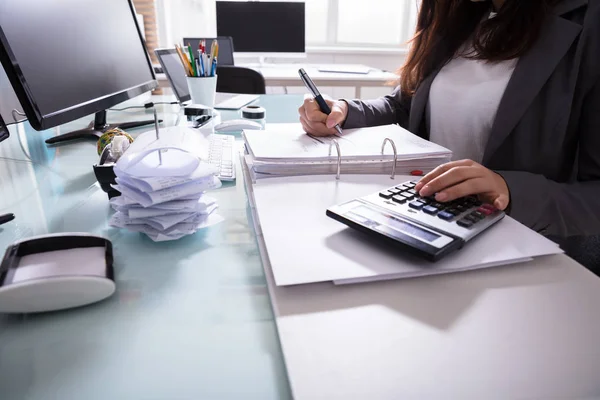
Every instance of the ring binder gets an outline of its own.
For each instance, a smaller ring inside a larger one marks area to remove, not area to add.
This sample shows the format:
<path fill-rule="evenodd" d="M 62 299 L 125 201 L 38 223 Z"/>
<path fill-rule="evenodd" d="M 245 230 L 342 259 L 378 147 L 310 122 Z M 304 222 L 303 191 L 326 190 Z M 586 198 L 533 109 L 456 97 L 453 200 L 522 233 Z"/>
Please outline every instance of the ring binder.
<path fill-rule="evenodd" d="M 341 170 L 341 165 L 342 159 L 340 147 L 338 141 L 335 139 L 333 139 L 330 144 L 329 149 L 329 156 L 331 156 L 331 151 L 332 145 L 335 145 L 337 153 L 337 167 L 336 180 L 340 180 Z"/>
<path fill-rule="evenodd" d="M 395 174 L 397 161 L 397 151 L 395 143 L 392 139 L 388 138 L 385 138 L 383 142 L 381 152 L 383 156 L 385 148 L 387 142 L 390 142 L 392 146 L 394 153 L 394 157 L 392 169 L 392 174 L 390 178 L 390 179 L 394 179 L 395 178 Z"/>

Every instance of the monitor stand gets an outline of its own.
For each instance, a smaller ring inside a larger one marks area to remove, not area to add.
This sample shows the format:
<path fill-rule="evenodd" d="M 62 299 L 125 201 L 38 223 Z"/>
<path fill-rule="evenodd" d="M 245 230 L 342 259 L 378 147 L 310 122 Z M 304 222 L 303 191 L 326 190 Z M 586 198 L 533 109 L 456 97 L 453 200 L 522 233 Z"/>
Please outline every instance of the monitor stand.
<path fill-rule="evenodd" d="M 113 124 L 108 124 L 106 121 L 106 109 L 95 114 L 95 120 L 89 124 L 88 128 L 74 131 L 45 140 L 47 144 L 55 144 L 80 139 L 90 139 L 97 140 L 105 132 L 114 128 L 119 128 L 124 130 L 149 125 L 154 124 L 154 120 L 138 121 Z M 163 122 L 160 119 L 159 122 Z"/>

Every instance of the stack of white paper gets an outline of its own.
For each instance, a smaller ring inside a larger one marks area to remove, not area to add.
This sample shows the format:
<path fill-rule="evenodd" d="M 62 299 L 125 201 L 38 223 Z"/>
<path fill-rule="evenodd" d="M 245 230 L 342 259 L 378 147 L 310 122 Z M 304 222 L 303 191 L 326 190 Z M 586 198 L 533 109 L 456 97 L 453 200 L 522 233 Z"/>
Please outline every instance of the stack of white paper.
<path fill-rule="evenodd" d="M 214 212 L 218 207 L 215 199 L 205 194 L 206 191 L 220 187 L 222 182 L 216 177 L 217 170 L 208 163 L 201 162 L 197 156 L 179 147 L 185 140 L 179 143 L 171 137 L 171 141 L 165 140 L 162 144 L 152 136 L 145 134 L 139 137 L 119 160 L 114 167 L 117 185 L 113 187 L 120 192 L 121 196 L 111 199 L 111 205 L 117 211 L 110 220 L 110 225 L 146 234 L 154 241 L 174 240 L 194 233 L 201 229 L 219 223 L 224 219 Z"/>
<path fill-rule="evenodd" d="M 410 174 L 415 171 L 428 172 L 437 166 L 450 160 L 452 155 L 450 150 L 423 139 L 396 125 L 391 125 L 367 128 L 344 130 L 343 135 L 324 137 L 314 137 L 306 134 L 300 124 L 272 124 L 264 131 L 243 131 L 247 151 L 245 160 L 254 179 L 258 178 L 282 176 L 336 174 L 338 155 L 333 141 L 337 140 L 341 155 L 341 174 L 391 174 L 394 162 L 393 146 L 389 142 L 383 147 L 384 139 L 390 139 L 396 146 L 396 174 Z"/>

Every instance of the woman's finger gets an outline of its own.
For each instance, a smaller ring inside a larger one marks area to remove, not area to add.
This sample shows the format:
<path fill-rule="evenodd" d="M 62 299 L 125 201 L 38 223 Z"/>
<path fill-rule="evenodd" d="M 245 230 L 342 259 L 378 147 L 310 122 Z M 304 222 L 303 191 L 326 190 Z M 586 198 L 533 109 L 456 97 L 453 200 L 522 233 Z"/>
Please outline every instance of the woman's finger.
<path fill-rule="evenodd" d="M 324 123 L 310 121 L 304 117 L 301 116 L 300 119 L 304 129 L 306 132 L 316 136 L 328 136 L 332 135 L 336 133 L 335 129 L 330 129 L 326 127 Z"/>
<path fill-rule="evenodd" d="M 454 167 L 461 166 L 467 166 L 475 164 L 472 160 L 458 160 L 460 161 L 455 161 L 440 165 L 432 171 L 420 179 L 415 188 L 416 191 L 420 191 L 425 185 L 438 176 L 446 172 Z"/>
<path fill-rule="evenodd" d="M 441 202 L 447 202 L 467 196 L 491 191 L 490 183 L 489 180 L 482 177 L 476 177 L 478 178 L 469 179 L 438 192 L 435 197 L 436 201 Z"/>
<path fill-rule="evenodd" d="M 430 196 L 441 191 L 446 188 L 450 187 L 468 179 L 479 177 L 484 175 L 484 170 L 481 168 L 470 166 L 456 166 L 448 170 L 427 183 L 419 192 L 420 195 L 425 197 Z"/>

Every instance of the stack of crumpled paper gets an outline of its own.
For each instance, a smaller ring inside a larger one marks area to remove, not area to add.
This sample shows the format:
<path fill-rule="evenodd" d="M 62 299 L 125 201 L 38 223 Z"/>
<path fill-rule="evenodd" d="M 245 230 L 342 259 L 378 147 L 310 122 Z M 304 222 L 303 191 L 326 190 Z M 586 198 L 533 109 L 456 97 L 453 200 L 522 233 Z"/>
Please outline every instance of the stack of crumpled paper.
<path fill-rule="evenodd" d="M 218 206 L 216 200 L 205 193 L 209 190 L 219 188 L 222 184 L 216 176 L 218 171 L 211 165 L 202 161 L 195 155 L 186 150 L 186 134 L 183 130 L 182 137 L 171 135 L 167 138 L 159 140 L 150 132 L 140 135 L 117 162 L 114 168 L 117 184 L 112 186 L 122 194 L 110 200 L 111 204 L 116 211 L 109 222 L 111 226 L 143 233 L 155 241 L 175 240 L 222 221 L 222 217 L 215 212 Z"/>

